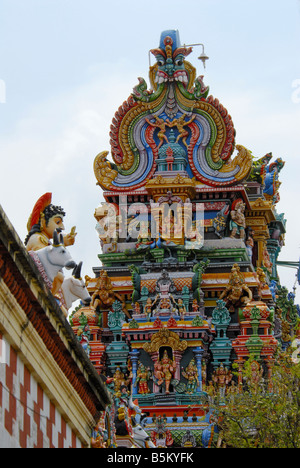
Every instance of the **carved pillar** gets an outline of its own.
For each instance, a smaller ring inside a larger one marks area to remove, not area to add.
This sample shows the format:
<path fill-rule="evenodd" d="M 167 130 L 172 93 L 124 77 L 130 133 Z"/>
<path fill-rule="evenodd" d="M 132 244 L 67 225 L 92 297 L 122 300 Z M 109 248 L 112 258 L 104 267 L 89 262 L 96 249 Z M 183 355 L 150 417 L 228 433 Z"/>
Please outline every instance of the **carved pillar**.
<path fill-rule="evenodd" d="M 180 364 L 182 357 L 182 352 L 177 350 L 178 351 L 173 351 L 173 353 L 174 359 L 176 363 L 176 369 L 174 377 L 175 379 L 180 380 Z"/>
<path fill-rule="evenodd" d="M 202 358 L 204 351 L 202 348 L 198 347 L 197 348 L 193 350 L 194 356 L 195 354 L 196 363 L 198 374 L 199 385 L 197 388 L 197 392 L 202 392 Z"/>
<path fill-rule="evenodd" d="M 135 386 L 137 375 L 138 361 L 140 353 L 141 352 L 135 349 L 129 353 L 130 359 L 131 357 L 132 367 L 132 394 L 136 394 L 138 393 L 138 389 L 137 386 Z"/>
<path fill-rule="evenodd" d="M 159 352 L 151 352 L 150 355 L 154 365 L 155 367 L 155 365 L 159 359 Z M 159 393 L 159 386 L 157 386 L 153 379 L 153 393 Z"/>
<path fill-rule="evenodd" d="M 247 227 L 251 227 L 253 231 L 253 240 L 257 243 L 258 249 L 258 256 L 257 265 L 253 265 L 256 267 L 261 267 L 263 259 L 263 253 L 267 241 L 270 237 L 268 226 L 271 222 L 276 221 L 274 209 L 272 201 L 268 201 L 262 198 L 258 198 L 257 200 L 250 202 L 251 208 L 250 210 L 246 210 L 246 223 Z"/>

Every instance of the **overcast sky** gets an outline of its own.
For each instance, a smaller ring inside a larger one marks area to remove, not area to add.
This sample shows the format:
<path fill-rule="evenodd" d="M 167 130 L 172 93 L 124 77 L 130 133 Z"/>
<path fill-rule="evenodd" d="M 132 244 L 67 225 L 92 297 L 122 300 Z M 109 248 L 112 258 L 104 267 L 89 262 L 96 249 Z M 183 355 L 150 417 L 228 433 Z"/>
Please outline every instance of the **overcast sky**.
<path fill-rule="evenodd" d="M 149 3 L 133 0 L 0 0 L 0 150 L 1 164 L 0 203 L 23 241 L 25 237 L 27 220 L 36 201 L 44 192 L 53 192 L 53 203 L 62 205 L 67 213 L 65 224 L 68 231 L 73 225 L 77 225 L 78 237 L 71 253 L 76 261 L 84 260 L 83 272 L 93 277 L 92 266 L 100 265 L 97 255 L 100 249 L 95 227 L 94 211 L 103 199 L 93 172 L 93 160 L 100 151 L 110 150 L 109 139 L 110 124 L 116 110 L 128 97 L 141 76 L 148 82 L 148 50 L 158 46 L 161 31 L 178 28 L 182 44 L 204 43 L 206 53 L 210 57 L 205 71 L 197 58 L 202 49 L 196 47 L 188 59 L 196 67 L 198 76 L 204 74 L 204 83 L 210 87 L 210 94 L 219 99 L 231 115 L 236 129 L 236 142 L 249 148 L 255 157 L 261 157 L 272 150 L 274 158 L 281 157 L 287 162 L 281 174 L 281 200 L 277 208 L 279 213 L 284 212 L 288 221 L 286 243 L 279 260 L 297 261 L 300 255 L 300 218 L 299 214 L 300 176 L 300 0 L 188 0 L 184 2 L 176 0 L 153 0 Z M 295 278 L 295 270 L 280 268 L 281 282 L 291 289 Z"/>

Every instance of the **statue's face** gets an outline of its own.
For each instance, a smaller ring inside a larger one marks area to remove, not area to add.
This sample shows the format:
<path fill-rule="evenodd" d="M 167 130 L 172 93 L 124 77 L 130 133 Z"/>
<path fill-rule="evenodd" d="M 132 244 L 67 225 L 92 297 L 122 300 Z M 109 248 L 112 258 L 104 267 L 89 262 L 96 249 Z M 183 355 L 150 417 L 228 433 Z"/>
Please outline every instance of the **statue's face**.
<path fill-rule="evenodd" d="M 43 231 L 49 239 L 52 239 L 53 238 L 53 234 L 56 229 L 60 230 L 58 231 L 63 231 L 65 228 L 63 222 L 63 218 L 60 216 L 53 216 L 48 222 L 48 224 L 44 223 L 42 225 Z"/>
<path fill-rule="evenodd" d="M 159 55 L 156 57 L 158 65 L 158 71 L 156 79 L 159 84 L 173 79 L 177 81 L 181 81 L 185 86 L 188 82 L 188 76 L 184 66 L 184 61 L 185 57 L 179 53 L 176 58 L 172 57 L 165 58 L 163 55 Z"/>

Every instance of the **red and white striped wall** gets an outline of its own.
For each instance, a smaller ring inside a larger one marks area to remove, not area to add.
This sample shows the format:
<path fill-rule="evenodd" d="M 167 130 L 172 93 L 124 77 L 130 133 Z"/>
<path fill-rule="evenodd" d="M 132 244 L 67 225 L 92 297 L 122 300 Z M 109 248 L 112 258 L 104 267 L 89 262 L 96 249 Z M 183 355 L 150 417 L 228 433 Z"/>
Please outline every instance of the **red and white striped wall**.
<path fill-rule="evenodd" d="M 18 355 L 0 333 L 0 448 L 81 448 L 82 444 L 58 410 L 45 393 L 28 369 L 23 363 Z"/>

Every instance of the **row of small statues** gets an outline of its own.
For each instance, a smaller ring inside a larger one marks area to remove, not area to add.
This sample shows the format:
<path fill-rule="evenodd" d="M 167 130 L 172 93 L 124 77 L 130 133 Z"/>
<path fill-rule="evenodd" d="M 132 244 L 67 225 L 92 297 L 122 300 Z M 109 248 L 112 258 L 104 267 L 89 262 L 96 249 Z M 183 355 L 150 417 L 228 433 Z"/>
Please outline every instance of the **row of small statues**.
<path fill-rule="evenodd" d="M 137 393 L 145 395 L 151 393 L 149 386 L 150 379 L 158 386 L 164 385 L 164 394 L 170 394 L 170 386 L 174 383 L 178 385 L 178 381 L 174 380 L 174 376 L 176 369 L 176 362 L 168 357 L 167 351 L 165 351 L 161 360 L 158 360 L 154 365 L 154 371 L 141 362 L 139 362 L 135 382 L 133 383 L 131 362 L 128 369 L 130 373 L 126 375 L 118 368 L 112 378 L 108 379 L 110 383 L 113 383 L 114 390 L 114 394 L 120 397 L 123 393 L 123 399 L 130 391 L 130 386 L 132 385 L 137 388 Z M 211 380 L 207 383 L 207 372 L 206 365 L 202 364 L 202 391 L 206 392 L 211 403 L 218 397 L 222 399 L 228 397 L 236 395 L 240 390 L 239 385 L 236 384 L 232 371 L 221 363 L 218 368 L 213 371 Z M 198 371 L 194 358 L 189 363 L 185 368 L 181 367 L 181 375 L 187 381 L 184 385 L 185 393 L 190 394 L 195 394 L 200 385 Z M 263 380 L 263 368 L 258 362 L 254 361 L 251 364 L 251 372 L 247 384 L 252 392 L 256 392 L 260 384 Z"/>
<path fill-rule="evenodd" d="M 158 294 L 153 301 L 149 296 L 143 308 L 143 312 L 147 317 L 155 316 L 159 316 L 161 311 L 168 311 L 172 315 L 179 315 L 182 320 L 185 316 L 187 314 L 187 310 L 185 305 L 183 299 L 179 298 L 176 303 L 174 298 L 170 293 L 169 297 L 162 297 Z M 134 305 L 134 313 L 138 315 L 142 313 L 141 306 L 137 301 Z M 192 305 L 193 313 L 198 314 L 199 310 L 199 306 L 196 298 Z"/>
<path fill-rule="evenodd" d="M 33 254 L 51 245 L 54 238 L 56 242 L 60 242 L 57 238 L 57 233 L 64 231 L 64 220 L 65 212 L 60 206 L 56 206 L 51 203 L 52 193 L 45 193 L 36 203 L 28 222 L 28 235 L 25 241 L 26 249 Z M 179 315 L 183 319 L 187 312 L 186 307 L 182 299 L 178 299 L 177 304 L 171 293 L 173 285 L 171 278 L 162 276 L 158 285 L 159 293 L 152 302 L 151 298 L 148 298 L 143 311 L 147 316 L 158 315 L 162 310 L 170 311 L 170 315 Z M 106 272 L 102 271 L 97 281 L 96 289 L 91 299 L 85 290 L 85 299 L 91 301 L 91 306 L 97 310 L 108 310 L 117 299 L 123 303 L 122 297 L 115 292 L 111 281 Z M 219 298 L 234 304 L 245 305 L 252 300 L 252 292 L 247 286 L 244 278 L 236 263 L 232 269 L 229 284 Z M 230 229 L 232 238 L 239 234 L 244 239 L 245 233 L 245 203 L 239 198 L 232 205 Z M 52 281 L 52 292 L 55 296 L 62 286 L 65 278 L 62 272 L 58 271 Z M 69 246 L 74 244 L 76 236 L 75 227 L 72 227 L 70 234 L 60 235 L 64 246 Z M 272 263 L 266 248 L 263 253 L 263 268 L 272 273 Z M 246 243 L 250 258 L 254 243 L 250 234 Z M 193 313 L 197 314 L 199 308 L 196 299 L 192 305 Z M 136 314 L 141 312 L 139 302 L 134 305 Z M 87 284 L 91 278 L 86 277 Z"/>

